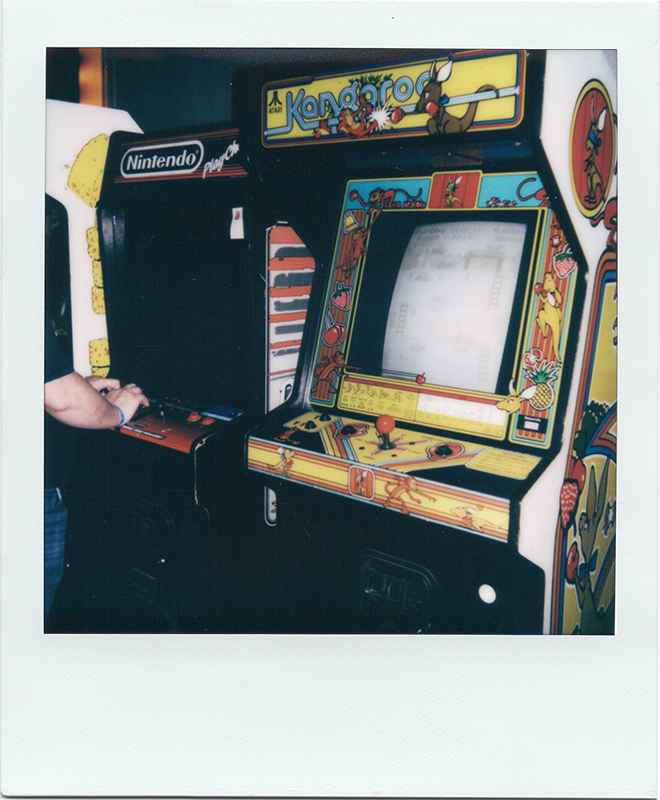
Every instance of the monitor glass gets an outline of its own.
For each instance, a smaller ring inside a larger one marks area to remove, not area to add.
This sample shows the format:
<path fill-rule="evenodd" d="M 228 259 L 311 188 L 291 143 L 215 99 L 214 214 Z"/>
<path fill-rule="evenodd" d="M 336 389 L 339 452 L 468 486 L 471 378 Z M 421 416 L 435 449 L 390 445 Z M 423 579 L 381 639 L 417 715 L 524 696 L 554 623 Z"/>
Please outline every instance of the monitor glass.
<path fill-rule="evenodd" d="M 505 394 L 513 372 L 513 360 L 520 328 L 522 301 L 529 272 L 534 225 L 527 210 L 506 211 L 497 209 L 490 211 L 383 211 L 371 226 L 347 355 L 348 364 L 363 374 L 413 381 L 472 392 Z"/>
<path fill-rule="evenodd" d="M 506 342 L 519 273 L 526 232 L 525 223 L 480 220 L 419 224 L 412 233 L 399 269 L 388 313 L 382 360 L 383 376 L 397 377 L 402 374 L 423 374 L 430 384 L 495 393 Z"/>

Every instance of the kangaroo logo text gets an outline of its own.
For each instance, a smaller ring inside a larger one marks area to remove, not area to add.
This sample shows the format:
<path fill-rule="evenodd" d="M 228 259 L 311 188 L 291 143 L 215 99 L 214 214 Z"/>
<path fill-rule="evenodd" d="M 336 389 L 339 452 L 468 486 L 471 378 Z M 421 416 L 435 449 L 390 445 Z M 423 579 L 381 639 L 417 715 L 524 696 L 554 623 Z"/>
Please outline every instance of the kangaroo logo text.
<path fill-rule="evenodd" d="M 427 136 L 468 131 L 515 127 L 522 121 L 526 55 L 524 51 L 509 50 L 458 54 L 446 53 L 429 60 L 376 67 L 330 75 L 323 75 L 264 86 L 262 100 L 262 141 L 265 146 L 367 139 L 375 137 Z"/>

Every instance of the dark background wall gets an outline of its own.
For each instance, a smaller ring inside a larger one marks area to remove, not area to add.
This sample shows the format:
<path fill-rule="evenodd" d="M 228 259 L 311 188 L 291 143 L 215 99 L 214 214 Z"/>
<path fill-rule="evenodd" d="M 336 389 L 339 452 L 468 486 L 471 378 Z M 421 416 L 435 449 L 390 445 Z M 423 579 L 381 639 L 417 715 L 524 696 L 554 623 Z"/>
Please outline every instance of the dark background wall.
<path fill-rule="evenodd" d="M 282 68 L 292 64 L 303 67 L 302 76 L 330 64 L 334 68 L 367 67 L 406 58 L 412 51 L 390 49 L 306 48 L 105 48 L 103 54 L 107 106 L 128 111 L 145 133 L 207 126 L 226 122 L 232 119 L 232 99 L 233 81 L 236 71 L 244 67 L 263 67 L 264 81 L 279 79 Z M 79 102 L 78 69 L 81 61 L 78 48 L 50 48 L 47 53 L 46 90 L 48 99 Z"/>
<path fill-rule="evenodd" d="M 49 48 L 47 52 L 46 75 L 46 98 L 68 102 L 79 102 L 80 94 L 78 80 L 78 72 L 81 60 L 78 48 Z"/>

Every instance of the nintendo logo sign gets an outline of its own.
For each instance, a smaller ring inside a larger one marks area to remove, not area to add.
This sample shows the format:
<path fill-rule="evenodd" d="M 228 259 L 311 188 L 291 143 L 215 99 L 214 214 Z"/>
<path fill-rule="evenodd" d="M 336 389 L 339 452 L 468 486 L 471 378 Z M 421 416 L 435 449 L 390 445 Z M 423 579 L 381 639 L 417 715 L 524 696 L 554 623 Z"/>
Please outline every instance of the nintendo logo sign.
<path fill-rule="evenodd" d="M 121 174 L 125 179 L 194 173 L 201 165 L 204 155 L 204 149 L 202 143 L 197 140 L 190 140 L 180 142 L 129 148 L 122 158 L 120 168 Z"/>

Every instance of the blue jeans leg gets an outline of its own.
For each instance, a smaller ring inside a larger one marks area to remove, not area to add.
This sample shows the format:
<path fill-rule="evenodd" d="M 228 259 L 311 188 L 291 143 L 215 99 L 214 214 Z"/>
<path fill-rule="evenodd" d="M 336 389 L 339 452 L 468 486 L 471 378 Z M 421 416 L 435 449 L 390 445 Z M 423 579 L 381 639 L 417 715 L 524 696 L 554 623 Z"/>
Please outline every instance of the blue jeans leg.
<path fill-rule="evenodd" d="M 67 518 L 67 511 L 61 497 L 60 491 L 56 488 L 46 488 L 45 493 L 45 522 L 44 529 L 45 533 L 44 550 L 44 618 L 47 620 L 51 610 L 56 590 L 62 578 L 64 570 L 64 558 Z"/>

